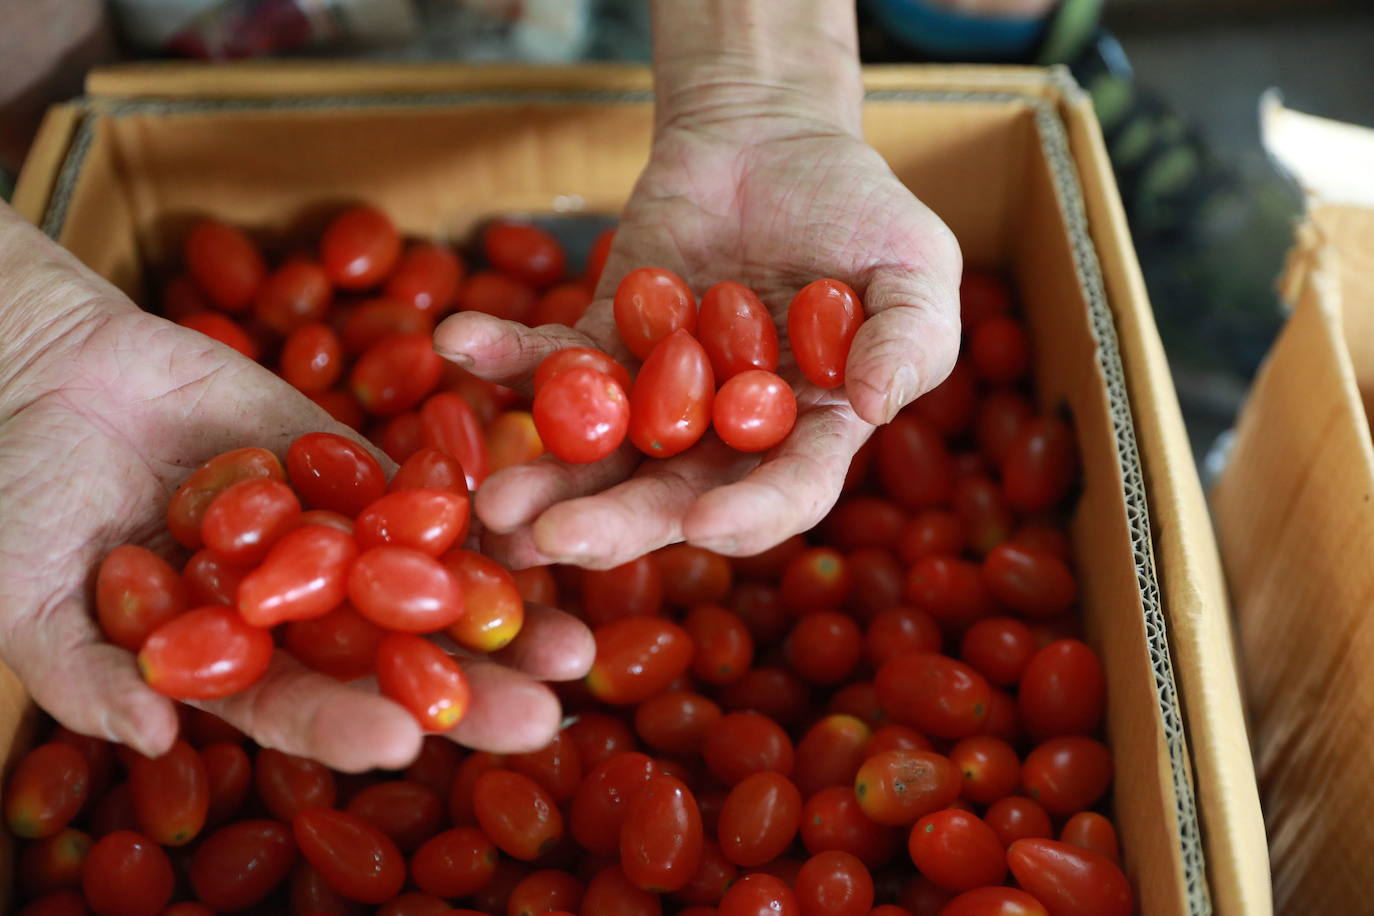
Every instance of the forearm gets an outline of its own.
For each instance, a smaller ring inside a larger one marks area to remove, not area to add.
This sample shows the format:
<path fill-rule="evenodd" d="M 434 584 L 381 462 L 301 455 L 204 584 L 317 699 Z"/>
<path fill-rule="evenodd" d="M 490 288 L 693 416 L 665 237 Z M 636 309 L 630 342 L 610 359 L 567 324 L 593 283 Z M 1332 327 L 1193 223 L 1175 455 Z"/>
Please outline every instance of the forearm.
<path fill-rule="evenodd" d="M 858 134 L 862 81 L 858 58 L 854 0 L 653 0 L 653 22 L 658 128 L 679 122 L 708 123 L 714 120 L 780 114 L 810 118 Z"/>

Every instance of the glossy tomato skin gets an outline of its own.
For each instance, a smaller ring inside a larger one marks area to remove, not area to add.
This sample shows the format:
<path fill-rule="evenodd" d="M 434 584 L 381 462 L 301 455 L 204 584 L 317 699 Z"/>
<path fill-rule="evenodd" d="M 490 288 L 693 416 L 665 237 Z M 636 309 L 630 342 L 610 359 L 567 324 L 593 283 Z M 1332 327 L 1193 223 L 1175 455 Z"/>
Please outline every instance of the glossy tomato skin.
<path fill-rule="evenodd" d="M 466 675 L 456 661 L 439 647 L 424 638 L 407 633 L 394 633 L 386 636 L 378 646 L 376 661 L 378 686 L 383 695 L 406 707 L 425 731 L 442 733 L 450 730 L 461 721 L 468 708 L 470 692 Z"/>
<path fill-rule="evenodd" d="M 727 281 L 711 286 L 702 296 L 696 334 L 707 352 L 717 381 L 723 382 L 738 374 L 753 369 L 775 372 L 778 364 L 779 348 L 777 330 L 770 313 L 755 293 L 739 283 Z"/>
<path fill-rule="evenodd" d="M 891 422 L 877 430 L 875 437 L 875 463 L 883 492 L 900 505 L 912 511 L 947 506 L 952 494 L 954 477 L 952 459 L 937 429 L 919 416 L 909 413 L 901 413 Z"/>
<path fill-rule="evenodd" d="M 1000 486 L 984 473 L 971 473 L 960 476 L 955 482 L 952 492 L 952 505 L 959 516 L 968 545 L 976 554 L 987 555 L 1011 536 L 1015 521 L 1002 495 Z"/>
<path fill-rule="evenodd" d="M 635 715 L 635 727 L 643 742 L 657 752 L 683 758 L 695 756 L 699 753 L 706 731 L 722 715 L 720 707 L 708 698 L 688 691 L 668 691 L 646 700 L 637 707 Z"/>
<path fill-rule="evenodd" d="M 296 851 L 289 826 L 269 820 L 247 820 L 228 825 L 207 836 L 197 848 L 191 860 L 190 878 L 197 897 L 217 911 L 232 912 L 252 906 L 264 900 L 287 878 L 296 859 Z"/>
<path fill-rule="evenodd" d="M 457 827 L 434 835 L 423 842 L 411 860 L 410 869 L 415 885 L 425 892 L 440 897 L 459 897 L 474 893 L 488 884 L 494 875 L 499 857 L 496 848 L 479 829 L 471 827 Z"/>
<path fill-rule="evenodd" d="M 570 811 L 570 824 L 572 835 L 582 847 L 595 854 L 607 855 L 619 850 L 621 828 L 627 814 L 630 800 L 657 772 L 656 763 L 646 755 L 633 751 L 626 751 L 614 755 L 590 768 L 587 776 L 576 789 Z"/>
<path fill-rule="evenodd" d="M 355 538 L 362 549 L 387 544 L 413 548 L 437 557 L 465 538 L 469 524 L 469 501 L 467 495 L 436 489 L 411 489 L 384 495 L 362 510 L 355 522 Z"/>
<path fill-rule="evenodd" d="M 845 367 L 852 341 L 864 319 L 863 309 L 857 295 L 848 285 L 833 279 L 821 279 L 808 284 L 797 293 L 790 304 L 788 318 L 789 341 L 800 370 L 807 380 L 821 388 L 835 388 L 843 384 Z"/>
<path fill-rule="evenodd" d="M 621 865 L 627 877 L 639 887 L 659 893 L 667 893 L 681 889 L 695 874 L 700 863 L 703 843 L 702 823 L 694 796 L 684 783 L 674 777 L 661 775 L 652 778 L 639 789 L 627 807 L 619 844 Z"/>
<path fill-rule="evenodd" d="M 312 433 L 296 438 L 287 451 L 287 468 L 290 484 L 308 507 L 335 511 L 351 518 L 386 492 L 386 477 L 380 465 L 368 451 L 353 441 L 331 433 Z"/>
<path fill-rule="evenodd" d="M 494 271 L 483 270 L 475 272 L 461 286 L 459 297 L 461 309 L 489 314 L 502 319 L 527 323 L 536 304 L 536 292 L 529 284 L 516 278 Z"/>
<path fill-rule="evenodd" d="M 518 410 L 502 412 L 485 428 L 484 435 L 490 468 L 492 472 L 534 460 L 546 452 L 546 448 L 537 430 L 532 413 Z"/>
<path fill-rule="evenodd" d="M 1007 871 L 1004 848 L 996 833 L 974 814 L 951 808 L 926 815 L 917 822 L 910 835 L 909 850 L 912 860 L 926 878 L 944 889 L 960 893 L 982 886 L 1001 884 Z"/>
<path fill-rule="evenodd" d="M 262 565 L 244 578 L 238 590 L 237 602 L 239 611 L 245 621 L 253 626 L 270 627 L 282 622 L 320 617 L 337 607 L 344 599 L 350 565 L 358 553 L 357 543 L 347 533 L 322 525 L 294 529 L 281 537 L 272 547 Z"/>
<path fill-rule="evenodd" d="M 29 899 L 61 888 L 80 888 L 84 862 L 93 844 L 93 839 L 85 832 L 72 828 L 65 828 L 51 836 L 29 843 L 19 858 L 15 875 L 23 895 Z"/>
<path fill-rule="evenodd" d="M 871 869 L 881 867 L 893 858 L 902 839 L 898 829 L 876 823 L 863 813 L 852 787 L 833 787 L 820 791 L 808 799 L 803 809 L 800 832 L 805 848 L 812 855 L 834 850 L 843 851 L 855 856 Z"/>
<path fill-rule="evenodd" d="M 307 808 L 296 814 L 292 821 L 292 831 L 302 856 L 325 877 L 329 884 L 347 898 L 369 904 L 380 904 L 395 896 L 404 884 L 406 875 L 405 860 L 393 842 L 383 833 L 357 816 L 324 808 Z"/>
<path fill-rule="evenodd" d="M 903 653 L 891 659 L 879 669 L 875 681 L 882 707 L 895 722 L 909 725 L 928 735 L 950 739 L 968 737 L 979 733 L 988 716 L 992 690 L 984 677 L 966 665 L 937 653 Z"/>
<path fill-rule="evenodd" d="M 452 309 L 463 276 L 464 266 L 456 254 L 442 245 L 426 242 L 420 242 L 410 245 L 401 256 L 384 289 L 384 294 L 390 299 L 406 303 L 430 315 L 440 315 Z"/>
<path fill-rule="evenodd" d="M 375 669 L 377 649 L 386 633 L 383 629 L 360 614 L 346 602 L 321 617 L 289 622 L 284 630 L 284 645 L 296 659 L 313 669 L 345 681 L 354 680 L 371 674 Z"/>
<path fill-rule="evenodd" d="M 206 770 L 209 799 L 206 820 L 206 827 L 216 827 L 228 821 L 238 813 L 247 797 L 252 782 L 253 768 L 247 753 L 237 743 L 217 742 L 203 746 L 199 752 Z"/>
<path fill-rule="evenodd" d="M 749 369 L 729 377 L 717 392 L 713 404 L 712 424 L 716 432 L 725 443 L 738 451 L 747 452 L 765 451 L 780 443 L 792 431 L 797 415 L 796 398 L 790 385 L 775 373 L 761 369 Z"/>
<path fill-rule="evenodd" d="M 256 245 L 240 230 L 213 220 L 202 220 L 193 227 L 185 240 L 183 252 L 188 273 L 198 288 L 218 307 L 231 312 L 239 312 L 247 308 L 261 287 L 266 276 L 266 265 Z"/>
<path fill-rule="evenodd" d="M 1120 865 L 1120 850 L 1115 828 L 1110 820 L 1095 812 L 1085 811 L 1074 815 L 1065 823 L 1059 838 L 1061 842 L 1097 853 Z"/>
<path fill-rule="evenodd" d="M 1029 627 L 1020 621 L 1006 617 L 995 617 L 978 621 L 964 633 L 961 646 L 961 659 L 998 687 L 1018 683 L 1035 652 L 1033 635 Z"/>
<path fill-rule="evenodd" d="M 171 899 L 174 886 L 174 874 L 168 857 L 155 842 L 135 832 L 123 830 L 108 834 L 98 840 L 87 855 L 83 869 L 82 886 L 87 903 L 98 916 L 157 916 Z"/>
<path fill-rule="evenodd" d="M 1040 739 L 1066 735 L 1094 733 L 1101 722 L 1105 705 L 1105 676 L 1100 662 L 1091 648 L 1076 639 L 1061 639 L 1049 644 L 1033 655 L 1022 674 L 1018 699 L 1022 720 L 1033 737 Z"/>
<path fill-rule="evenodd" d="M 982 573 L 984 582 L 992 593 L 1005 604 L 1028 617 L 1041 618 L 1052 617 L 1065 612 L 1073 605 L 1077 592 L 1075 580 L 1067 565 L 1058 556 L 1018 544 L 1006 543 L 994 548 L 983 561 Z"/>
<path fill-rule="evenodd" d="M 939 652 L 942 644 L 941 632 L 933 617 L 925 612 L 907 606 L 896 606 L 881 612 L 872 619 L 865 634 L 866 657 L 876 670 L 890 659 L 905 652 L 917 651 L 926 652 Z"/>
<path fill-rule="evenodd" d="M 512 755 L 507 758 L 507 765 L 510 769 L 528 776 L 540 785 L 556 803 L 561 805 L 571 800 L 582 780 L 583 768 L 576 742 L 563 730 L 545 746 L 535 751 Z"/>
<path fill-rule="evenodd" d="M 986 811 L 984 820 L 997 834 L 1005 847 L 1018 840 L 1028 838 L 1052 838 L 1052 824 L 1048 814 L 1041 805 L 1030 799 L 1019 796 L 1010 796 L 993 803 Z"/>
<path fill-rule="evenodd" d="M 785 655 L 792 670 L 811 683 L 821 685 L 834 685 L 846 679 L 860 662 L 863 650 L 863 637 L 856 623 L 847 615 L 834 611 L 819 610 L 805 614 L 799 619 L 789 635 L 785 648 Z"/>
<path fill-rule="evenodd" d="M 398 231 L 387 215 L 374 207 L 356 206 L 345 210 L 335 217 L 324 230 L 320 245 L 323 266 L 331 281 L 340 288 L 351 290 L 367 289 L 379 285 L 396 264 L 401 252 L 401 240 Z"/>
<path fill-rule="evenodd" d="M 280 359 L 281 373 L 284 379 L 298 389 L 309 394 L 317 394 L 328 390 L 339 380 L 343 369 L 343 347 L 338 335 L 325 324 L 305 324 L 291 332 L 284 345 Z"/>
<path fill-rule="evenodd" d="M 796 785 L 784 775 L 774 772 L 758 772 L 744 779 L 730 790 L 721 813 L 717 830 L 721 849 L 726 858 L 736 865 L 747 868 L 760 866 L 778 857 L 790 846 L 799 829 L 803 799 Z"/>
<path fill-rule="evenodd" d="M 866 747 L 866 759 L 888 751 L 913 750 L 928 751 L 933 749 L 930 741 L 914 729 L 904 725 L 888 724 L 875 730 Z"/>
<path fill-rule="evenodd" d="M 273 652 L 273 640 L 268 632 L 246 623 L 238 612 L 229 607 L 207 606 L 186 612 L 161 626 L 150 635 L 138 655 L 138 665 L 143 678 L 155 691 L 181 699 L 214 699 L 240 692 L 258 680 L 267 669 Z"/>
<path fill-rule="evenodd" d="M 891 551 L 880 548 L 862 548 L 847 554 L 846 563 L 850 570 L 852 585 L 846 607 L 860 621 L 866 621 L 882 611 L 892 607 L 900 602 L 904 584 L 903 569 Z"/>
<path fill-rule="evenodd" d="M 629 435 L 632 442 L 649 457 L 668 458 L 685 450 L 696 443 L 705 432 L 711 420 L 715 384 L 709 361 L 700 344 L 684 328 L 679 328 L 660 340 L 648 355 L 631 389 Z"/>
<path fill-rule="evenodd" d="M 559 590 L 557 582 L 549 566 L 536 566 L 509 571 L 521 596 L 526 602 L 551 606 L 559 606 Z"/>
<path fill-rule="evenodd" d="M 596 658 L 586 680 L 587 687 L 600 701 L 615 705 L 637 704 L 664 690 L 687 670 L 692 660 L 693 648 L 690 636 L 678 625 L 657 617 L 629 617 L 599 627 L 594 633 L 597 649 Z"/>
<path fill-rule="evenodd" d="M 540 439 L 554 456 L 571 463 L 589 463 L 601 460 L 617 449 L 624 440 L 630 421 L 630 401 L 621 385 L 610 376 L 592 369 L 579 367 L 561 371 L 539 388 L 534 400 L 533 417 Z"/>
<path fill-rule="evenodd" d="M 853 855 L 839 851 L 827 851 L 814 856 L 803 865 L 795 881 L 795 888 L 802 916 L 869 916 L 874 900 L 874 884 L 867 867 Z"/>
<path fill-rule="evenodd" d="M 719 907 L 719 916 L 799 916 L 802 912 L 795 893 L 784 880 L 769 874 L 758 872 L 746 875 L 730 887 L 722 898 Z"/>
<path fill-rule="evenodd" d="M 658 615 L 662 607 L 664 596 L 664 583 L 656 554 L 648 554 L 608 570 L 584 570 L 581 577 L 583 609 L 587 622 L 595 628 L 626 617 Z"/>
<path fill-rule="evenodd" d="M 387 492 L 394 493 L 412 489 L 440 489 L 468 496 L 468 490 L 463 469 L 456 458 L 437 448 L 425 447 L 417 451 L 403 462 L 387 488 Z"/>
<path fill-rule="evenodd" d="M 302 258 L 292 258 L 267 275 L 255 298 L 254 313 L 257 320 L 282 335 L 289 335 L 302 326 L 320 321 L 328 309 L 332 293 L 328 276 L 318 263 Z"/>
<path fill-rule="evenodd" d="M 803 798 L 809 797 L 822 788 L 852 785 L 856 774 L 867 754 L 866 749 L 873 735 L 873 730 L 866 722 L 852 715 L 832 712 L 808 729 L 796 746 L 793 779 Z"/>
<path fill-rule="evenodd" d="M 442 358 L 434 352 L 429 334 L 395 334 L 374 343 L 359 357 L 350 375 L 350 390 L 364 410 L 372 416 L 389 417 L 415 407 L 436 387 L 442 371 Z"/>
<path fill-rule="evenodd" d="M 581 904 L 580 916 L 595 916 L 599 914 L 614 914 L 618 916 L 661 916 L 663 910 L 659 895 L 642 889 L 629 880 L 620 865 L 611 865 L 598 872 L 589 882 Z"/>
<path fill-rule="evenodd" d="M 480 652 L 494 652 L 508 645 L 522 629 L 524 618 L 524 601 L 510 572 L 481 553 L 460 548 L 450 551 L 441 558 L 441 562 L 454 578 L 464 597 L 464 612 L 448 629 L 449 635 L 463 648 Z"/>
<path fill-rule="evenodd" d="M 969 624 L 993 614 L 999 606 L 982 580 L 979 567 L 971 562 L 953 557 L 929 556 L 917 561 L 909 568 L 905 585 L 905 598 L 911 604 L 927 612 L 941 622 L 956 627 Z"/>
<path fill-rule="evenodd" d="M 202 547 L 201 524 L 205 513 L 212 501 L 224 490 L 240 481 L 257 478 L 270 478 L 281 481 L 287 479 L 281 463 L 272 452 L 259 448 L 245 448 L 224 453 L 208 461 L 189 476 L 174 493 L 167 507 L 167 528 L 179 543 L 194 550 Z"/>
<path fill-rule="evenodd" d="M 382 339 L 395 335 L 432 335 L 434 328 L 434 320 L 432 315 L 408 303 L 388 298 L 376 298 L 364 301 L 348 308 L 339 324 L 339 333 L 344 350 L 351 356 L 360 355 Z"/>
<path fill-rule="evenodd" d="M 473 826 L 477 825 L 475 810 L 475 792 L 478 779 L 488 771 L 506 767 L 506 757 L 478 751 L 464 758 L 455 770 L 448 789 L 448 805 L 450 820 L 457 825 Z"/>
<path fill-rule="evenodd" d="M 469 491 L 476 490 L 490 473 L 490 463 L 480 423 L 471 406 L 461 396 L 448 392 L 440 392 L 427 399 L 420 409 L 422 425 L 427 446 L 441 449 L 456 458 L 462 466 Z"/>
<path fill-rule="evenodd" d="M 89 796 L 91 781 L 90 765 L 78 749 L 67 743 L 53 742 L 35 747 L 22 757 L 9 779 L 4 795 L 4 806 L 7 825 L 15 836 L 32 839 L 50 837 L 60 832 L 80 811 Z"/>
<path fill-rule="evenodd" d="M 361 905 L 342 896 L 331 887 L 320 873 L 307 862 L 298 861 L 287 882 L 287 896 L 291 914 L 307 914 L 322 913 L 334 916 L 363 916 L 364 909 Z"/>
<path fill-rule="evenodd" d="M 499 271 L 518 278 L 535 287 L 546 287 L 560 280 L 565 273 L 566 259 L 562 246 L 552 234 L 533 224 L 501 219 L 489 225 L 482 233 L 482 249 L 489 263 Z"/>
<path fill-rule="evenodd" d="M 852 587 L 852 581 L 844 555 L 828 547 L 815 547 L 804 550 L 793 557 L 782 572 L 781 597 L 784 604 L 796 614 L 811 610 L 834 609 L 843 605 Z"/>
<path fill-rule="evenodd" d="M 580 905 L 584 890 L 582 882 L 568 872 L 555 869 L 546 869 L 529 875 L 520 881 L 513 890 L 509 899 L 507 912 L 508 916 L 544 916 L 551 913 L 568 913 L 577 910 Z"/>
<path fill-rule="evenodd" d="M 773 720 L 754 712 L 735 712 L 721 718 L 708 729 L 703 745 L 703 755 L 707 768 L 718 781 L 727 786 L 737 785 L 756 773 L 775 772 L 785 776 L 790 776 L 794 762 L 794 749 L 786 732 Z"/>
<path fill-rule="evenodd" d="M 800 723 L 810 710 L 812 699 L 805 683 L 788 669 L 772 667 L 755 667 L 746 672 L 744 676 L 719 690 L 718 697 L 722 707 L 732 712 L 754 712 L 771 719 L 780 726 L 791 727 Z"/>
<path fill-rule="evenodd" d="M 677 330 L 684 330 L 689 335 L 695 330 L 697 319 L 697 302 L 690 289 L 682 278 L 670 271 L 659 268 L 647 267 L 633 270 L 623 278 L 615 293 L 613 307 L 615 322 L 621 338 L 629 350 L 641 360 L 647 360 L 652 350 L 663 340 Z"/>
<path fill-rule="evenodd" d="M 266 478 L 238 482 L 220 493 L 207 509 L 202 524 L 202 539 L 208 548 L 235 565 L 249 565 L 259 562 L 275 542 L 297 525 L 301 510 L 300 503 L 292 490 L 284 482 Z"/>
<path fill-rule="evenodd" d="M 686 607 L 723 601 L 730 591 L 733 575 L 729 559 L 719 554 L 684 542 L 661 547 L 654 555 L 664 582 L 664 594 L 668 603 L 681 607 Z"/>
<path fill-rule="evenodd" d="M 890 750 L 867 758 L 857 771 L 854 782 L 854 794 L 862 811 L 876 823 L 892 826 L 903 826 L 911 824 L 928 814 L 949 806 L 960 794 L 961 784 L 959 771 L 947 757 L 928 750 Z"/>
<path fill-rule="evenodd" d="M 157 759 L 135 756 L 129 775 L 130 786 L 136 817 L 144 834 L 164 846 L 181 846 L 191 841 L 201 830 L 207 818 L 209 803 L 209 785 L 208 772 L 200 755 L 185 741 L 177 741 L 167 753 Z"/>
<path fill-rule="evenodd" d="M 546 383 L 565 371 L 578 368 L 594 370 L 610 377 L 620 385 L 622 389 L 629 391 L 631 384 L 631 377 L 626 367 L 602 351 L 586 347 L 567 347 L 553 352 L 542 360 L 536 370 L 532 383 L 536 396 Z"/>
<path fill-rule="evenodd" d="M 256 791 L 268 812 L 279 820 L 289 822 L 301 812 L 311 808 L 331 808 L 335 803 L 337 791 L 333 772 L 318 762 L 272 749 L 263 748 L 257 751 L 254 770 Z"/>
<path fill-rule="evenodd" d="M 683 620 L 683 626 L 695 646 L 690 670 L 697 679 L 707 684 L 720 685 L 735 682 L 749 669 L 753 656 L 753 639 L 744 623 L 739 616 L 721 606 L 713 604 L 700 604 L 693 608 Z"/>
<path fill-rule="evenodd" d="M 1042 805 L 1050 814 L 1068 816 L 1092 807 L 1104 796 L 1112 780 L 1112 757 L 1105 745 L 1093 739 L 1077 736 L 1048 739 L 1028 754 L 1023 765 L 1022 778 L 1027 794 Z"/>
<path fill-rule="evenodd" d="M 1007 861 L 1018 883 L 1057 916 L 1129 916 L 1134 910 L 1130 883 L 1114 862 L 1096 853 L 1048 839 L 1027 839 L 1014 842 L 1007 852 Z"/>
<path fill-rule="evenodd" d="M 1068 494 L 1077 476 L 1078 458 L 1072 432 L 1062 421 L 1052 417 L 1040 417 L 1024 423 L 1017 437 L 1008 447 L 1002 459 L 1002 479 L 1006 499 L 1014 508 L 1024 512 L 1036 512 L 1055 508 Z"/>
<path fill-rule="evenodd" d="M 436 559 L 423 552 L 404 547 L 382 546 L 368 549 L 355 561 L 348 576 L 348 596 L 354 607 L 366 617 L 384 628 L 407 633 L 428 633 L 442 630 L 457 621 L 463 612 L 462 591 L 451 573 Z"/>
<path fill-rule="evenodd" d="M 474 791 L 475 817 L 485 833 L 498 848 L 515 859 L 530 861 L 553 849 L 563 835 L 563 818 L 558 808 L 545 790 L 529 777 L 509 770 L 493 769 L 478 778 Z"/>
<path fill-rule="evenodd" d="M 352 393 L 348 390 L 336 388 L 306 396 L 336 421 L 356 431 L 361 431 L 365 421 L 363 409 Z"/>
<path fill-rule="evenodd" d="M 952 900 L 940 910 L 940 916 L 1050 916 L 1044 906 L 1031 895 L 1022 890 L 1006 887 L 984 887 L 965 892 Z"/>
<path fill-rule="evenodd" d="M 537 301 L 530 316 L 529 324 L 536 327 L 553 324 L 575 327 L 585 313 L 592 300 L 592 294 L 583 284 L 576 282 L 568 282 L 553 286 L 544 292 Z"/>
<path fill-rule="evenodd" d="M 148 635 L 159 626 L 184 611 L 187 605 L 186 589 L 176 571 L 161 557 L 144 548 L 133 545 L 122 545 L 106 556 L 99 567 L 96 586 L 96 617 L 107 640 L 136 653 Z"/>
<path fill-rule="evenodd" d="M 949 758 L 962 775 L 964 797 L 978 804 L 987 805 L 1013 794 L 1020 786 L 1020 759 L 1012 746 L 1007 742 L 993 736 L 975 736 L 962 740 L 951 749 Z"/>
<path fill-rule="evenodd" d="M 957 556 L 965 550 L 966 542 L 962 521 L 956 513 L 943 509 L 928 509 L 918 513 L 907 522 L 897 540 L 898 555 L 907 565 L 929 556 Z"/>

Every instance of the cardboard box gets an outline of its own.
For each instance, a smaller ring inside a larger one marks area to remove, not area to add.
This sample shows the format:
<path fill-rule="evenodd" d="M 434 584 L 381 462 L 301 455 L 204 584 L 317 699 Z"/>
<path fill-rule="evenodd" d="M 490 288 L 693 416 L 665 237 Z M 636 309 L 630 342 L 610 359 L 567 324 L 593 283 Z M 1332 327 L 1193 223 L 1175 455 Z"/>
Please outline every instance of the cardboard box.
<path fill-rule="evenodd" d="M 969 68 L 897 68 L 870 72 L 864 131 L 902 179 L 954 229 L 970 263 L 1011 273 L 1029 310 L 1040 398 L 1073 416 L 1084 460 L 1084 489 L 1072 520 L 1089 638 L 1105 659 L 1109 684 L 1108 730 L 1116 761 L 1115 809 L 1143 914 L 1269 913 L 1267 864 L 1214 544 L 1169 377 L 1090 102 L 1061 71 Z M 260 64 L 233 68 L 133 67 L 93 75 L 87 100 L 53 110 L 16 195 L 16 207 L 101 273 L 139 297 L 147 267 L 172 260 L 187 220 L 206 213 L 248 227 L 267 240 L 283 240 L 342 201 L 364 199 L 385 206 L 407 233 L 461 239 L 479 219 L 507 211 L 619 211 L 646 157 L 652 124 L 648 74 L 638 69 L 587 67 L 566 70 Z M 11 681 L 0 695 L 0 748 L 16 749 L 17 687 Z"/>
<path fill-rule="evenodd" d="M 1251 720 L 1254 754 L 1270 843 L 1275 901 L 1280 912 L 1353 913 L 1369 911 L 1368 881 L 1374 866 L 1374 762 L 1366 748 L 1374 712 L 1374 617 L 1369 612 L 1374 583 L 1374 451 L 1368 423 L 1374 403 L 1374 182 L 1367 167 L 1374 153 L 1374 133 L 1285 110 L 1271 98 L 1264 113 L 1266 143 L 1306 188 L 1311 203 L 1281 285 L 1293 312 L 1261 369 L 1238 425 L 1226 468 L 1212 495 L 1219 540 L 1234 604 L 1238 644 Z"/>

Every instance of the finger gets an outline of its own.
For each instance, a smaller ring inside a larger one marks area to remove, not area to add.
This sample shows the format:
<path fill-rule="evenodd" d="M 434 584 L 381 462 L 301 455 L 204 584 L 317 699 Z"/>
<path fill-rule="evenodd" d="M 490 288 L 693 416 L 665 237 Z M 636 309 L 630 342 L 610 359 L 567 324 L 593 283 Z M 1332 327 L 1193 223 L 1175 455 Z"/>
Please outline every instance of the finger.
<path fill-rule="evenodd" d="M 517 322 L 500 319 L 480 312 L 468 311 L 451 315 L 440 324 L 433 335 L 436 352 L 484 379 L 505 385 L 525 389 L 539 363 L 552 352 L 572 346 L 596 346 L 588 337 L 563 325 L 546 325 L 533 329 Z"/>
<path fill-rule="evenodd" d="M 584 623 L 566 612 L 540 604 L 526 603 L 524 622 L 519 634 L 507 647 L 492 655 L 493 660 L 540 680 L 553 681 L 570 681 L 583 677 L 590 669 L 595 657 L 595 644 L 590 632 Z"/>
<path fill-rule="evenodd" d="M 556 560 L 541 553 L 534 542 L 532 528 L 527 526 L 509 534 L 502 534 L 487 530 L 482 536 L 480 551 L 507 568 L 513 570 L 553 564 Z"/>
<path fill-rule="evenodd" d="M 549 507 L 559 502 L 601 491 L 626 479 L 644 457 L 627 442 L 604 460 L 586 464 L 566 463 L 547 453 L 531 462 L 510 467 L 491 475 L 478 490 L 474 503 L 476 514 L 488 528 L 498 533 L 509 533 L 530 524 Z"/>
<path fill-rule="evenodd" d="M 738 453 L 726 447 L 716 436 L 711 434 L 683 454 L 667 460 L 646 462 L 634 477 L 599 494 L 558 503 L 541 515 L 532 526 L 534 543 L 540 553 L 557 561 L 601 570 L 617 566 L 664 545 L 682 540 L 682 517 L 695 500 L 710 489 L 736 480 L 757 463 L 757 456 Z"/>
<path fill-rule="evenodd" d="M 244 692 L 219 700 L 193 703 L 233 724 L 262 745 L 320 761 L 334 769 L 346 772 L 362 772 L 374 768 L 399 769 L 408 765 L 419 752 L 423 735 L 410 713 L 396 703 L 311 670 L 284 653 L 277 653 L 264 677 Z"/>
<path fill-rule="evenodd" d="M 874 428 L 856 417 L 846 405 L 815 408 L 801 414 L 791 434 L 758 468 L 739 482 L 711 490 L 700 497 L 686 510 L 682 531 L 687 542 L 727 555 L 754 555 L 818 523 L 837 501 L 851 458 Z"/>
<path fill-rule="evenodd" d="M 475 662 L 466 667 L 471 693 L 470 705 L 461 723 L 448 733 L 449 737 L 465 746 L 494 753 L 521 753 L 537 750 L 547 745 L 557 733 L 561 719 L 561 707 L 552 690 L 527 675 L 499 665 L 486 662 Z"/>

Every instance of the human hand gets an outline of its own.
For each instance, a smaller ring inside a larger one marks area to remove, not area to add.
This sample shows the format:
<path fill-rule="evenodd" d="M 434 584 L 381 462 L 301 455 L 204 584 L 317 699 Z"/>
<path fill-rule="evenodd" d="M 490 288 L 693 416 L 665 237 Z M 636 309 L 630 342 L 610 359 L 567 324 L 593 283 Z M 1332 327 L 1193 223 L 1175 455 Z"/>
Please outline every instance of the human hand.
<path fill-rule="evenodd" d="M 105 641 L 90 612 L 93 571 L 105 554 L 122 543 L 139 543 L 170 556 L 176 549 L 164 530 L 167 498 L 192 469 L 222 451 L 252 444 L 283 454 L 291 439 L 320 430 L 354 435 L 272 373 L 207 338 L 144 312 L 0 204 L 0 427 L 0 502 L 7 522 L 0 530 L 0 657 L 17 673 L 38 703 L 72 730 L 121 742 L 149 755 L 165 752 L 177 735 L 175 704 L 141 681 L 130 653 Z M 265 677 L 242 695 L 196 705 L 218 714 L 262 743 L 348 771 L 405 766 L 419 751 L 422 735 L 410 714 L 363 684 L 345 685 L 279 653 Z M 593 657 L 590 636 L 579 622 L 557 610 L 530 605 L 522 634 L 496 658 L 467 662 L 473 705 L 450 737 L 466 745 L 500 751 L 535 750 L 553 737 L 560 721 L 559 703 L 541 680 L 573 679 L 585 673 Z"/>

